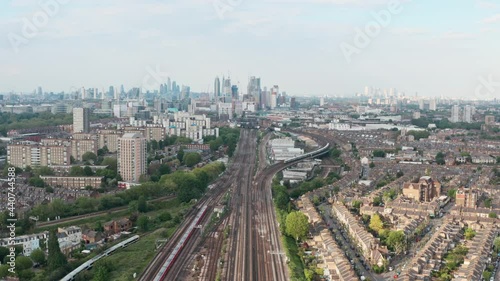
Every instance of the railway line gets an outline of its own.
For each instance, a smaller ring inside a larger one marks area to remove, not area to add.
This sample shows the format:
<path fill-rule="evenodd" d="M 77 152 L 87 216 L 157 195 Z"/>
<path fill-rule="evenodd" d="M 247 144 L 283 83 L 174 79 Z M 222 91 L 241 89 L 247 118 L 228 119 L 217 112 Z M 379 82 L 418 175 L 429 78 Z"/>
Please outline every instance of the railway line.
<path fill-rule="evenodd" d="M 174 234 L 169 242 L 161 249 L 140 278 L 140 280 L 148 281 L 155 280 L 179 280 L 179 278 L 184 277 L 189 270 L 188 266 L 193 258 L 193 252 L 201 241 L 202 235 L 200 228 L 189 229 L 189 224 L 193 220 L 197 213 L 195 208 L 189 212 L 181 226 Z M 214 208 L 221 200 L 225 193 L 233 184 L 233 180 L 241 178 L 245 172 L 250 167 L 245 163 L 252 154 L 255 159 L 255 131 L 242 130 L 238 147 L 232 162 L 224 175 L 215 182 L 215 187 L 207 192 L 205 196 L 197 203 L 196 207 L 207 206 L 206 215 L 202 217 L 199 223 L 202 227 L 207 223 Z M 169 255 L 179 246 L 180 242 L 182 245 L 174 260 L 168 261 Z M 186 241 L 181 241 L 183 235 L 186 231 L 191 233 Z M 169 268 L 163 273 L 161 273 L 162 268 Z M 172 263 L 167 265 L 166 263 Z"/>
<path fill-rule="evenodd" d="M 242 280 L 283 281 L 289 280 L 287 267 L 281 243 L 279 230 L 274 209 L 270 185 L 275 174 L 284 169 L 297 163 L 298 161 L 324 153 L 328 151 L 329 144 L 326 142 L 322 148 L 317 151 L 304 155 L 283 163 L 278 163 L 268 167 L 263 164 L 265 160 L 265 144 L 260 144 L 258 153 L 259 158 L 259 166 L 254 177 L 250 172 L 254 169 L 248 169 L 240 179 L 237 189 L 233 191 L 231 223 L 233 227 L 229 247 L 227 268 L 223 273 L 223 280 L 242 281 Z M 254 165 L 254 157 L 248 159 L 249 165 Z"/>

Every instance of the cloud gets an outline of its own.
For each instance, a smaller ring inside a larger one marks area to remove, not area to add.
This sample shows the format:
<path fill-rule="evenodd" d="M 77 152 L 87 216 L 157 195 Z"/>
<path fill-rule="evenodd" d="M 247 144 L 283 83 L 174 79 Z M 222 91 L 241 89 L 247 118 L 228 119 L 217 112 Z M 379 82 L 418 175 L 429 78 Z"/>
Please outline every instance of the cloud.
<path fill-rule="evenodd" d="M 497 8 L 498 6 L 497 4 L 492 2 L 481 0 L 476 0 L 476 6 L 480 8 L 489 9 Z"/>
<path fill-rule="evenodd" d="M 447 40 L 464 40 L 475 39 L 476 37 L 476 35 L 469 33 L 457 32 L 453 32 L 449 31 L 451 32 L 447 32 L 442 35 L 441 38 Z"/>
<path fill-rule="evenodd" d="M 400 36 L 413 36 L 424 35 L 429 33 L 429 31 L 421 28 L 394 28 L 389 31 L 392 33 L 392 34 Z"/>
<path fill-rule="evenodd" d="M 500 22 L 500 14 L 496 14 L 496 15 L 486 18 L 481 21 L 484 24 L 491 24 L 495 23 Z"/>

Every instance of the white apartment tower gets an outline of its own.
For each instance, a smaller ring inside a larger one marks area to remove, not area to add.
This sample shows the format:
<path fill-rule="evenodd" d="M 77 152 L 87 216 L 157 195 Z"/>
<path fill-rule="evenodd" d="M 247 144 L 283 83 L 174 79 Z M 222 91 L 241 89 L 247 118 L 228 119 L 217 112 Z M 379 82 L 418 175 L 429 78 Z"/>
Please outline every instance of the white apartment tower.
<path fill-rule="evenodd" d="M 140 176 L 146 174 L 147 168 L 147 147 L 146 138 L 142 134 L 136 133 L 127 133 L 118 139 L 118 171 L 124 182 L 139 182 Z"/>

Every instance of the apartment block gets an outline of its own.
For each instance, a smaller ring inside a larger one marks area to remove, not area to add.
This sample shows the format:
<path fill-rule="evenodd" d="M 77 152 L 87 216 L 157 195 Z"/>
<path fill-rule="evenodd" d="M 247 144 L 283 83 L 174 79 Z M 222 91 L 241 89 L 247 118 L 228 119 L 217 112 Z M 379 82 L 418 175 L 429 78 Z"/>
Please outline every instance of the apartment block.
<path fill-rule="evenodd" d="M 146 156 L 147 150 L 146 140 L 143 135 L 139 134 L 127 133 L 122 137 L 118 139 L 118 171 L 125 182 L 138 182 L 141 175 L 145 175 L 147 168 L 147 160 Z"/>
<path fill-rule="evenodd" d="M 82 189 L 90 185 L 92 188 L 100 188 L 101 184 L 104 177 L 63 177 L 45 176 L 41 176 L 41 179 L 47 184 L 53 187 L 59 187 L 71 189 Z"/>
<path fill-rule="evenodd" d="M 441 192 L 441 184 L 439 181 L 435 180 L 428 176 L 422 176 L 417 183 L 411 182 L 403 184 L 403 195 L 408 198 L 412 199 L 419 202 L 429 202 L 436 198 L 440 196 Z"/>

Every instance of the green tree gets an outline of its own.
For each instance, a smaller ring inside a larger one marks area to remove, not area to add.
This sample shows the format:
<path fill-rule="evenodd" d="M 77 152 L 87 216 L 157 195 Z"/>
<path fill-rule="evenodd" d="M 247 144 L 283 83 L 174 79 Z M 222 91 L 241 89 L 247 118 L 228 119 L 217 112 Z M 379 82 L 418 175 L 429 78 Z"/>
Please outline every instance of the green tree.
<path fill-rule="evenodd" d="M 147 206 L 147 202 L 144 196 L 140 196 L 138 201 L 137 210 L 139 212 L 143 213 L 147 212 L 148 208 Z"/>
<path fill-rule="evenodd" d="M 287 215 L 286 220 L 286 233 L 297 240 L 303 239 L 307 236 L 309 229 L 309 225 L 307 216 L 302 213 L 297 211 L 294 211 Z"/>
<path fill-rule="evenodd" d="M 92 281 L 106 281 L 110 280 L 110 274 L 108 270 L 105 266 L 97 266 L 94 270 L 95 272 Z"/>
<path fill-rule="evenodd" d="M 85 176 L 85 172 L 83 168 L 80 166 L 73 166 L 70 168 L 69 175 L 70 176 L 74 177 Z"/>
<path fill-rule="evenodd" d="M 457 197 L 456 196 L 457 189 L 449 189 L 447 193 L 448 197 L 453 198 Z"/>
<path fill-rule="evenodd" d="M 29 257 L 23 256 L 18 256 L 16 259 L 15 263 L 16 265 L 16 270 L 17 270 L 21 271 L 26 269 L 30 269 L 33 267 L 33 263 L 31 259 Z"/>
<path fill-rule="evenodd" d="M 384 228 L 384 224 L 380 216 L 381 215 L 375 214 L 371 217 L 369 225 L 370 229 L 371 229 L 377 233 L 380 233 Z"/>
<path fill-rule="evenodd" d="M 475 237 L 476 233 L 472 228 L 466 228 L 465 233 L 465 237 L 467 240 L 471 240 Z"/>
<path fill-rule="evenodd" d="M 183 161 L 184 155 L 184 151 L 182 147 L 181 147 L 177 153 L 177 159 L 181 162 Z"/>
<path fill-rule="evenodd" d="M 62 253 L 60 249 L 56 232 L 54 229 L 49 232 L 48 245 L 48 256 L 47 260 L 48 268 L 49 271 L 57 270 L 59 268 L 63 267 L 67 264 L 67 260 L 63 253 Z"/>
<path fill-rule="evenodd" d="M 0 247 L 0 261 L 4 261 L 5 257 L 10 253 L 9 249 L 5 247 Z"/>
<path fill-rule="evenodd" d="M 42 265 L 45 264 L 46 260 L 45 253 L 40 249 L 36 249 L 31 253 L 30 257 L 34 262 Z"/>
<path fill-rule="evenodd" d="M 201 155 L 198 153 L 193 152 L 189 152 L 189 153 L 184 154 L 182 162 L 183 162 L 185 166 L 192 167 L 199 163 L 201 160 Z"/>
<path fill-rule="evenodd" d="M 496 237 L 494 240 L 493 246 L 494 244 L 494 248 L 498 253 L 500 250 L 500 237 Z"/>
<path fill-rule="evenodd" d="M 92 152 L 88 151 L 89 152 L 85 152 L 82 156 L 82 161 L 86 162 L 88 161 L 93 163 L 94 162 L 97 160 L 97 155 Z"/>
<path fill-rule="evenodd" d="M 147 216 L 143 215 L 139 217 L 137 221 L 137 225 L 140 231 L 144 232 L 148 231 L 149 227 L 149 218 Z"/>
<path fill-rule="evenodd" d="M 94 174 L 94 172 L 93 172 L 91 167 L 87 166 L 86 165 L 83 169 L 83 172 L 85 176 L 93 176 Z"/>
<path fill-rule="evenodd" d="M 391 249 L 398 255 L 402 253 L 406 250 L 406 238 L 403 232 L 404 231 L 390 231 L 386 241 L 388 247 Z"/>
<path fill-rule="evenodd" d="M 9 272 L 8 269 L 9 271 L 10 266 L 6 264 L 2 264 L 4 265 L 0 265 L 0 278 L 4 278 L 8 276 Z M 3 259 L 2 260 L 3 262 Z"/>
<path fill-rule="evenodd" d="M 375 166 L 374 162 L 370 162 L 369 167 L 370 168 L 374 168 Z"/>
<path fill-rule="evenodd" d="M 43 187 L 45 186 L 45 182 L 41 178 L 37 176 L 38 177 L 33 177 L 29 179 L 29 185 L 37 187 Z"/>
<path fill-rule="evenodd" d="M 54 176 L 55 174 L 54 170 L 46 166 L 42 166 L 38 168 L 36 172 L 37 172 L 38 175 L 43 176 Z"/>
<path fill-rule="evenodd" d="M 373 150 L 373 155 L 374 157 L 385 158 L 386 156 L 386 152 L 382 150 L 375 150 L 374 152 Z"/>

